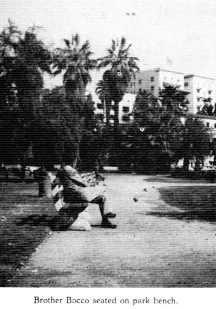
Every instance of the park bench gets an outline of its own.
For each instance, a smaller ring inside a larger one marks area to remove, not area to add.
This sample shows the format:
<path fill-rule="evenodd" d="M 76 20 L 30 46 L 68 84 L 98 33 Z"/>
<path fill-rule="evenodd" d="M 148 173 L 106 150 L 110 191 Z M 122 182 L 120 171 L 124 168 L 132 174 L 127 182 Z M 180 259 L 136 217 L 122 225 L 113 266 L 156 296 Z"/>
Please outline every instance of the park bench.
<path fill-rule="evenodd" d="M 9 177 L 9 175 L 20 177 L 21 172 L 22 168 L 23 167 L 19 164 L 2 164 L 0 168 L 1 175 L 2 173 L 5 177 L 7 180 Z"/>
<path fill-rule="evenodd" d="M 60 225 L 65 229 L 90 231 L 91 229 L 90 222 L 89 224 L 90 217 L 88 213 L 88 202 L 82 203 L 65 203 L 63 193 L 63 186 L 61 183 L 59 178 L 53 173 L 49 172 L 48 174 L 50 178 L 51 182 L 52 194 L 53 201 L 55 208 L 59 215 L 60 219 Z M 88 183 L 92 186 L 98 184 L 98 179 L 97 181 L 95 172 L 91 173 L 85 173 L 81 174 L 84 181 Z M 78 216 L 78 217 L 74 215 L 74 209 L 78 207 L 81 211 Z"/>

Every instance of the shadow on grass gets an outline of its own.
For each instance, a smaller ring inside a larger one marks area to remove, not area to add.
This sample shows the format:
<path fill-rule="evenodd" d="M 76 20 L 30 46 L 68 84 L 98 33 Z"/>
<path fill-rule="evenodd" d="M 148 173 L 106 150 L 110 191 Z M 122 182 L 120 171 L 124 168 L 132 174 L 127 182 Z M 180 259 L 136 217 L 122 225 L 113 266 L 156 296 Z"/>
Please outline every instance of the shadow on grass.
<path fill-rule="evenodd" d="M 17 218 L 16 223 L 16 225 L 20 226 L 22 225 L 41 226 L 46 226 L 50 228 L 50 229 L 54 231 L 64 230 L 66 229 L 62 226 L 61 219 L 58 215 L 56 215 L 50 216 L 45 214 L 41 215 L 33 214 L 26 217 Z"/>
<path fill-rule="evenodd" d="M 26 178 L 27 179 L 23 180 L 19 178 L 0 178 L 0 183 L 25 183 L 30 184 L 38 182 L 34 179 L 30 179 Z"/>
<path fill-rule="evenodd" d="M 52 216 L 44 214 L 42 215 L 38 215 L 34 214 L 26 217 L 17 218 L 16 223 L 16 225 L 20 226 L 24 225 L 37 226 L 46 226 L 50 228 L 51 230 L 56 231 L 63 231 L 67 230 L 70 226 L 72 224 L 70 220 L 64 221 L 64 219 L 58 215 L 54 215 Z M 101 224 L 92 224 L 91 227 L 98 228 L 102 229 L 101 228 Z"/>
<path fill-rule="evenodd" d="M 4 178 L 0 178 L 0 182 L 3 183 L 21 183 L 24 181 L 17 178 L 10 178 L 6 179 Z"/>
<path fill-rule="evenodd" d="M 216 222 L 216 211 L 214 210 L 209 210 L 203 211 L 196 210 L 198 211 L 177 212 L 158 212 L 160 211 L 145 212 L 145 215 L 149 215 L 157 217 L 162 217 L 179 220 L 193 221 L 191 220 L 203 221 L 212 223 Z"/>

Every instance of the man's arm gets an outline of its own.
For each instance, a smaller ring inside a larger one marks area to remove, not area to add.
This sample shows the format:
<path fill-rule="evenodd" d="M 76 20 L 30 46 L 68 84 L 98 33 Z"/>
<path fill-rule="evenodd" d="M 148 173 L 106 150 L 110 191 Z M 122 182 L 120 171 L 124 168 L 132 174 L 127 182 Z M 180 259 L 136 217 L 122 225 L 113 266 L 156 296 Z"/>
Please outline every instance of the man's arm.
<path fill-rule="evenodd" d="M 65 169 L 66 171 L 68 176 L 73 183 L 79 186 L 84 187 L 88 187 L 89 185 L 89 184 L 85 182 L 81 176 L 77 171 L 77 170 L 71 167 L 66 167 Z"/>

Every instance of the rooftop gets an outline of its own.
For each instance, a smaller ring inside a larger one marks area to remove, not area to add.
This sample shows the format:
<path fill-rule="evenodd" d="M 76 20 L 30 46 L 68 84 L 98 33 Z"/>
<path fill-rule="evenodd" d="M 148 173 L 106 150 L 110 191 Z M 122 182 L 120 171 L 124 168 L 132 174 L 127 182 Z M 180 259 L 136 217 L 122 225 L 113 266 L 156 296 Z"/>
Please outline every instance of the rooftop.
<path fill-rule="evenodd" d="M 190 78 L 197 77 L 206 79 L 215 81 L 215 79 L 213 78 L 206 77 L 193 74 L 188 74 L 190 75 L 185 75 L 185 78 Z"/>
<path fill-rule="evenodd" d="M 145 72 L 152 72 L 152 71 L 156 72 L 163 71 L 168 72 L 175 73 L 179 74 L 184 75 L 184 73 L 173 70 L 170 70 L 162 68 L 153 68 L 155 69 L 144 70 L 136 72 L 136 74 L 141 74 Z"/>
<path fill-rule="evenodd" d="M 209 119 L 216 120 L 216 116 L 212 116 L 208 115 L 200 114 L 187 113 L 187 117 L 199 118 L 204 119 Z"/>

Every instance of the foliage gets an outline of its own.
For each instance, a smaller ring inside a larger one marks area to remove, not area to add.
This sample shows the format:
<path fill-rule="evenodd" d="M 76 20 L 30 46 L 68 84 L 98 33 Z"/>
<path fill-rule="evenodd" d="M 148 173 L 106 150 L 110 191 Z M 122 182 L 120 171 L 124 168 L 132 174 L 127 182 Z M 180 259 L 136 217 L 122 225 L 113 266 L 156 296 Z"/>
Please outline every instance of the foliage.
<path fill-rule="evenodd" d="M 200 120 L 196 119 L 188 119 L 184 123 L 183 119 L 187 119 L 186 115 L 188 101 L 186 100 L 185 93 L 181 91 L 178 87 L 167 85 L 164 89 L 159 92 L 159 99 L 155 98 L 152 94 L 146 91 L 141 91 L 137 96 L 135 103 L 133 112 L 134 116 L 134 125 L 135 130 L 131 137 L 129 136 L 131 141 L 127 142 L 127 147 L 131 147 L 134 156 L 139 165 L 147 167 L 150 166 L 154 166 L 156 170 L 164 169 L 169 167 L 171 161 L 177 161 L 181 158 L 185 158 L 185 163 L 190 158 L 194 157 L 201 158 L 209 152 L 210 136 L 208 130 Z"/>
<path fill-rule="evenodd" d="M 136 99 L 133 114 L 134 112 L 134 121 L 142 128 L 142 132 L 146 140 L 149 140 L 150 145 L 153 147 L 159 148 L 161 153 L 167 154 L 170 158 L 173 156 L 177 148 L 180 141 L 183 127 L 180 117 L 184 115 L 184 110 L 187 103 L 184 97 L 177 87 L 172 86 L 168 86 L 159 92 L 159 99 L 155 98 L 152 94 L 145 91 L 140 92 Z"/>
<path fill-rule="evenodd" d="M 106 142 L 104 134 L 104 125 L 96 117 L 94 110 L 94 103 L 92 100 L 92 96 L 88 95 L 86 98 L 84 113 L 85 119 L 85 125 L 84 123 L 82 138 L 80 146 L 80 150 L 81 168 L 84 170 L 90 170 L 94 168 L 97 164 L 101 165 L 100 161 L 104 154 L 104 151 L 106 147 Z"/>
<path fill-rule="evenodd" d="M 23 161 L 30 142 L 28 129 L 35 117 L 39 115 L 41 106 L 40 97 L 40 93 L 43 87 L 43 72 L 50 72 L 50 66 L 51 56 L 49 51 L 42 41 L 37 38 L 37 27 L 28 28 L 23 34 L 10 20 L 8 26 L 4 28 L 0 35 L 0 111 L 1 141 L 2 146 L 1 150 L 2 158 L 5 162 L 5 157 L 4 153 L 8 154 L 7 159 L 10 160 L 19 159 Z M 13 148 L 13 152 L 8 150 Z"/>
<path fill-rule="evenodd" d="M 83 108 L 85 101 L 85 92 L 87 83 L 91 81 L 90 70 L 96 68 L 97 61 L 92 58 L 93 53 L 91 52 L 90 47 L 89 41 L 85 41 L 81 46 L 80 43 L 80 38 L 78 34 L 74 35 L 76 36 L 72 36 L 71 42 L 66 39 L 64 40 L 66 47 L 64 48 L 58 48 L 54 50 L 53 58 L 53 62 L 54 74 L 56 75 L 64 71 L 63 80 L 64 86 L 66 93 L 66 97 L 67 101 L 71 104 L 72 111 L 77 113 L 82 114 Z"/>
<path fill-rule="evenodd" d="M 51 73 L 50 68 L 51 55 L 49 51 L 42 41 L 37 38 L 37 28 L 35 27 L 30 28 L 22 34 L 13 23 L 9 21 L 9 25 L 4 29 L 0 35 L 0 60 L 1 64 L 0 79 L 0 83 L 3 96 L 1 96 L 1 108 L 9 105 L 12 109 L 14 107 L 14 103 L 18 104 L 19 108 L 26 112 L 28 117 L 33 117 L 40 107 L 39 97 L 40 91 L 43 86 L 43 81 L 42 72 L 47 72 Z"/>
<path fill-rule="evenodd" d="M 200 160 L 203 161 L 205 155 L 209 155 L 211 150 L 211 146 L 210 141 L 211 137 L 210 133 L 208 129 L 203 123 L 200 119 L 190 117 L 190 118 L 186 119 L 182 138 L 182 142 L 180 146 L 176 155 L 178 159 L 179 157 L 184 158 L 184 167 L 187 171 L 189 163 L 189 159 L 195 158 Z"/>
<path fill-rule="evenodd" d="M 64 48 L 58 48 L 54 50 L 53 58 L 53 62 L 54 74 L 56 75 L 62 72 L 64 73 L 63 78 L 64 86 L 66 94 L 66 103 L 69 109 L 69 114 L 72 120 L 68 126 L 68 133 L 71 134 L 74 144 L 75 142 L 76 155 L 79 159 L 79 148 L 82 137 L 83 128 L 85 120 L 84 117 L 85 99 L 85 95 L 87 83 L 91 80 L 90 71 L 96 67 L 97 61 L 91 57 L 93 53 L 91 53 L 89 41 L 85 41 L 81 46 L 80 43 L 80 39 L 78 34 L 74 35 L 76 36 L 72 36 L 71 42 L 66 39 L 64 40 L 66 47 Z"/>

